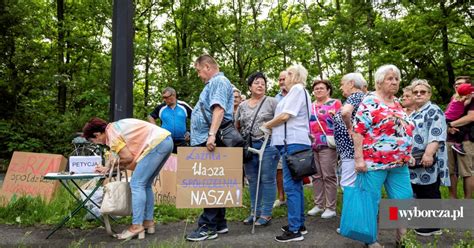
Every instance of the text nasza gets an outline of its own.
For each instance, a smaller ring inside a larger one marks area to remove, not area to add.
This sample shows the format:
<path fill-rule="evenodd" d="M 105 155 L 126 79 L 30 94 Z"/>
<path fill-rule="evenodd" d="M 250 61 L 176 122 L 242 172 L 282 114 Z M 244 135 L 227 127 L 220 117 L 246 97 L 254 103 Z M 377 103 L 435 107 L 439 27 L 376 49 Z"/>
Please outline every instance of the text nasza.
<path fill-rule="evenodd" d="M 196 190 L 198 191 L 191 191 L 191 205 L 200 205 L 204 204 L 209 205 L 225 205 L 229 203 L 230 201 L 230 204 L 235 204 L 232 193 L 231 191 L 218 190 L 214 190 L 204 191 Z"/>

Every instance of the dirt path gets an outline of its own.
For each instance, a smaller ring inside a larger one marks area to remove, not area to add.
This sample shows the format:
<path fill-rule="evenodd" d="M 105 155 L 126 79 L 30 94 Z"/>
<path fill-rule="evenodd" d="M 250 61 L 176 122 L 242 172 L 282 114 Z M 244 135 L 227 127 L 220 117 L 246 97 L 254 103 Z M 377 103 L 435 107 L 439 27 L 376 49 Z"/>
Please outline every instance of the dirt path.
<path fill-rule="evenodd" d="M 119 241 L 107 235 L 103 227 L 87 230 L 61 228 L 49 240 L 44 239 L 51 230 L 53 226 L 45 226 L 21 228 L 16 226 L 0 225 L 0 247 L 36 246 L 49 247 L 65 247 L 78 245 L 82 247 L 115 247 L 119 246 L 126 247 L 146 247 L 152 245 L 156 246 L 162 244 L 166 247 L 265 247 L 329 247 L 333 248 L 340 247 L 365 247 L 361 243 L 343 237 L 337 234 L 335 230 L 339 222 L 339 218 L 325 220 L 318 217 L 308 217 L 306 224 L 309 232 L 305 237 L 304 241 L 284 244 L 274 241 L 274 236 L 281 233 L 280 227 L 286 224 L 286 218 L 274 219 L 269 227 L 257 228 L 255 234 L 251 235 L 251 228 L 238 222 L 229 222 L 230 233 L 219 235 L 219 239 L 197 243 L 184 241 L 184 235 L 197 226 L 183 222 L 174 223 L 163 225 L 158 224 L 156 233 L 147 235 L 144 240 Z M 451 247 L 461 239 L 465 240 L 464 231 L 460 230 L 442 234 L 437 247 Z M 379 242 L 387 247 L 395 247 L 394 231 L 390 230 L 382 230 L 379 234 Z M 434 238 L 417 237 L 417 240 L 425 244 L 433 242 Z M 115 228 L 122 231 L 125 226 L 120 226 Z"/>

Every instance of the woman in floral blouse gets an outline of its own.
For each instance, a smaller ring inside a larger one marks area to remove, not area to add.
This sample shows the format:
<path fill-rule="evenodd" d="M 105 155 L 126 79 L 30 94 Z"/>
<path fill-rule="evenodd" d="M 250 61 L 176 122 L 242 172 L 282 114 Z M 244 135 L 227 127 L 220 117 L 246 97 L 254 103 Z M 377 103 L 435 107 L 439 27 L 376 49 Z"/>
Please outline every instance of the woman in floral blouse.
<path fill-rule="evenodd" d="M 413 141 L 413 131 L 414 127 L 395 96 L 399 89 L 400 81 L 400 71 L 395 65 L 384 65 L 377 69 L 375 76 L 375 85 L 376 91 L 368 94 L 361 103 L 356 114 L 353 125 L 354 132 L 353 135 L 355 157 L 355 170 L 359 173 L 366 173 L 367 186 L 375 192 L 380 200 L 382 184 L 384 185 L 389 199 L 411 199 L 413 194 L 410 182 L 408 164 L 412 162 L 411 152 Z M 405 229 L 397 229 L 397 241 L 400 242 Z M 381 247 L 376 241 L 374 244 L 369 244 L 369 247 Z"/>

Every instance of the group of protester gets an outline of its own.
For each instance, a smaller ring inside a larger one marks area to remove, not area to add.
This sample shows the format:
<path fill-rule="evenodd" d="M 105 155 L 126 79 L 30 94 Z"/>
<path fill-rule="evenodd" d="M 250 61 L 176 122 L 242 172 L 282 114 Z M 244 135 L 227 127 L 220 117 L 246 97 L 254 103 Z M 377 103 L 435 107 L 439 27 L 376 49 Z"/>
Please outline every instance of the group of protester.
<path fill-rule="evenodd" d="M 176 99 L 176 90 L 167 87 L 163 92 L 164 103 L 158 106 L 149 116 L 150 123 L 134 119 L 126 119 L 111 123 L 93 117 L 83 128 L 84 137 L 95 143 L 107 144 L 120 158 L 120 165 L 135 170 L 131 180 L 133 216 L 131 225 L 118 238 L 144 237 L 144 232 L 154 233 L 152 182 L 172 151 L 190 140 L 190 146 L 201 146 L 213 151 L 216 147 L 216 134 L 221 124 L 232 122 L 244 137 L 251 137 L 251 146 L 260 150 L 266 133 L 272 133 L 262 158 L 260 179 L 258 176 L 259 163 L 257 154 L 243 165 L 249 186 L 252 211 L 257 206 L 242 223 L 265 227 L 272 221 L 272 208 L 286 202 L 288 209 L 288 225 L 281 227 L 282 233 L 274 238 L 280 242 L 301 241 L 308 232 L 305 223 L 303 180 L 293 179 L 287 165 L 286 156 L 309 148 L 313 149 L 318 173 L 311 177 L 314 188 L 314 207 L 306 213 L 313 216 L 321 213 L 322 219 L 335 217 L 338 182 L 341 187 L 353 187 L 359 175 L 364 174 L 369 187 L 381 198 L 383 185 L 390 199 L 428 198 L 433 199 L 441 198 L 439 186 L 451 186 L 450 197 L 456 198 L 456 184 L 458 176 L 464 179 L 465 198 L 471 198 L 473 187 L 473 165 L 474 151 L 470 126 L 474 121 L 474 102 L 470 101 L 473 90 L 469 77 L 458 77 L 454 86 L 456 91 L 445 113 L 435 104 L 430 101 L 433 89 L 426 80 L 414 80 L 404 91 L 400 102 L 396 96 L 400 85 L 400 70 L 394 65 L 382 65 L 375 73 L 375 91 L 368 92 L 367 82 L 359 72 L 343 75 L 339 87 L 346 99 L 344 103 L 331 97 L 333 86 L 329 80 L 315 80 L 311 86 L 315 101 L 311 103 L 311 96 L 306 89 L 308 73 L 302 65 L 292 65 L 279 75 L 280 92 L 274 97 L 267 96 L 267 77 L 261 72 L 253 73 L 247 80 L 250 98 L 241 102 L 241 92 L 237 90 L 219 69 L 218 63 L 210 55 L 202 55 L 193 63 L 198 75 L 205 85 L 194 108 Z M 205 208 L 198 221 L 198 228 L 186 236 L 186 240 L 195 241 L 214 239 L 228 231 L 225 208 Z M 417 234 L 428 236 L 441 234 L 440 229 L 416 229 Z M 406 230 L 397 229 L 397 242 L 401 241 Z M 186 129 L 186 121 L 189 117 L 191 121 L 190 136 Z M 160 119 L 162 128 L 155 125 L 155 119 Z M 279 188 L 278 178 L 282 178 L 283 189 Z M 374 247 L 381 246 L 376 242 L 368 245 Z M 340 166 L 340 179 L 335 173 Z M 101 172 L 106 172 L 108 168 L 97 168 Z M 422 154 L 416 160 L 415 154 Z"/>

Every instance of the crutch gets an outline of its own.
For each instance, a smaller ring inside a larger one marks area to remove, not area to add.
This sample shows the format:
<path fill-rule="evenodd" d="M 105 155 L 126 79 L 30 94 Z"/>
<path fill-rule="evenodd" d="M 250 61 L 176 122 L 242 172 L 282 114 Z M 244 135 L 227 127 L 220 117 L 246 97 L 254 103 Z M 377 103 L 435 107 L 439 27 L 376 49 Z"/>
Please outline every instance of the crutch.
<path fill-rule="evenodd" d="M 263 156 L 265 150 L 270 134 L 269 130 L 265 130 L 264 133 L 264 140 L 260 150 L 254 149 L 256 148 L 249 147 L 248 150 L 249 151 L 259 156 L 259 163 L 257 179 L 256 193 L 254 209 L 253 214 L 252 234 L 256 233 L 255 232 L 256 212 L 258 204 L 259 187 L 260 183 L 261 172 L 261 168 Z"/>

